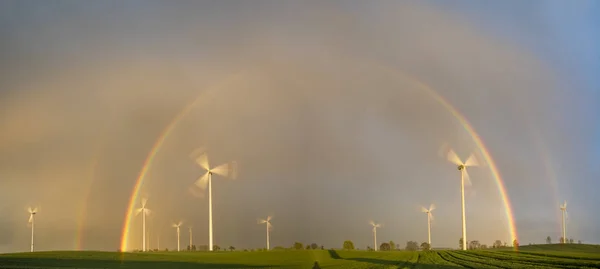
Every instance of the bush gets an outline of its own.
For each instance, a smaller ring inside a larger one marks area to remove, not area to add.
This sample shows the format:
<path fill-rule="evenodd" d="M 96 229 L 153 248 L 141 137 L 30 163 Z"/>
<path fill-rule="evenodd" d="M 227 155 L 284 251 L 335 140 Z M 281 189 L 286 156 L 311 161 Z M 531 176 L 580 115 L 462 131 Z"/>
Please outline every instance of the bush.
<path fill-rule="evenodd" d="M 353 242 L 349 240 L 345 240 L 347 241 L 344 241 L 343 245 L 343 249 L 348 250 L 354 250 L 355 247 L 354 246 Z"/>

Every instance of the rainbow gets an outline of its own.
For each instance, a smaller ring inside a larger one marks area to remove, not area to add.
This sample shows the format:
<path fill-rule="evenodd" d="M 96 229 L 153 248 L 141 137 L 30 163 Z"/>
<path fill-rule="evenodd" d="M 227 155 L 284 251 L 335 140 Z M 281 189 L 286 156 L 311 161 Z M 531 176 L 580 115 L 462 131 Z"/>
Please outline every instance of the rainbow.
<path fill-rule="evenodd" d="M 512 209 L 508 195 L 499 171 L 487 148 L 478 134 L 463 114 L 462 114 L 445 99 L 426 84 L 411 76 L 405 73 L 394 71 L 393 74 L 398 75 L 408 80 L 435 100 L 450 112 L 459 122 L 462 126 L 469 134 L 479 149 L 486 162 L 488 163 L 490 170 L 498 188 L 505 210 L 511 241 L 518 240 Z M 164 142 L 173 131 L 179 122 L 188 114 L 201 98 L 201 93 L 195 100 L 184 108 L 167 126 L 162 132 L 154 144 L 144 162 L 133 189 L 126 212 L 122 231 L 121 244 L 120 248 L 124 253 L 128 248 L 128 241 L 133 209 L 135 202 L 138 198 L 141 186 L 143 185 L 144 179 L 155 157 L 160 150 Z M 386 71 L 391 71 L 386 68 Z"/>

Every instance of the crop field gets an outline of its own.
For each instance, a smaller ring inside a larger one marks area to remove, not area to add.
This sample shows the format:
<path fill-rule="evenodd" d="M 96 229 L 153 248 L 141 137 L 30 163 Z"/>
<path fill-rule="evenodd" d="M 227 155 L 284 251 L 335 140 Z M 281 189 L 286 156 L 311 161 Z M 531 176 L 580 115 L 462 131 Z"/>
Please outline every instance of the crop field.
<path fill-rule="evenodd" d="M 406 268 L 425 269 L 448 268 L 600 268 L 600 245 L 537 245 L 521 247 L 518 252 L 508 249 L 465 251 L 450 250 L 438 251 L 387 251 L 377 252 L 330 250 L 315 250 L 256 252 L 178 252 L 136 253 L 94 252 L 45 252 L 4 254 L 0 255 L 0 268 L 313 268 L 316 262 L 320 268 Z"/>

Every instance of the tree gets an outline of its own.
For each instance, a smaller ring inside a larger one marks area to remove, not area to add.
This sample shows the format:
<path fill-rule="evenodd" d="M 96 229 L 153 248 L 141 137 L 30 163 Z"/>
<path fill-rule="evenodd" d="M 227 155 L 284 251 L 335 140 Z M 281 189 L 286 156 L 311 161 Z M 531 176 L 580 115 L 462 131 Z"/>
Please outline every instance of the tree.
<path fill-rule="evenodd" d="M 517 240 L 515 238 L 513 241 L 513 246 L 514 248 L 518 248 L 519 246 L 519 244 Z"/>
<path fill-rule="evenodd" d="M 400 250 L 400 245 L 398 244 L 396 244 L 396 249 L 399 250 Z"/>
<path fill-rule="evenodd" d="M 570 238 L 572 239 L 569 239 L 569 243 L 572 244 L 574 243 L 574 239 Z"/>
<path fill-rule="evenodd" d="M 217 245 L 214 245 L 213 248 L 214 251 L 219 251 L 220 249 L 221 248 Z"/>
<path fill-rule="evenodd" d="M 489 247 L 485 244 L 483 244 L 479 247 L 482 249 L 486 249 Z"/>
<path fill-rule="evenodd" d="M 382 251 L 390 251 L 391 249 L 391 247 L 389 243 L 385 243 L 385 242 L 381 244 L 379 248 Z"/>
<path fill-rule="evenodd" d="M 321 246 L 321 250 L 324 250 L 324 246 L 322 244 Z"/>
<path fill-rule="evenodd" d="M 230 246 L 229 249 L 229 250 L 233 252 L 235 249 L 235 247 L 234 246 Z"/>
<path fill-rule="evenodd" d="M 391 250 L 395 250 L 396 248 L 396 246 L 394 242 L 392 241 L 389 242 L 390 248 Z"/>
<path fill-rule="evenodd" d="M 462 249 L 463 247 L 463 240 L 462 236 L 459 240 L 459 249 Z"/>
<path fill-rule="evenodd" d="M 425 251 L 430 250 L 431 248 L 430 244 L 427 242 L 423 242 L 421 245 L 421 249 Z"/>
<path fill-rule="evenodd" d="M 405 249 L 410 251 L 414 251 L 418 250 L 419 246 L 417 242 L 413 241 L 408 241 L 406 245 Z"/>
<path fill-rule="evenodd" d="M 310 248 L 314 250 L 318 248 L 319 247 L 316 243 L 312 243 L 310 246 Z"/>
<path fill-rule="evenodd" d="M 345 241 L 344 241 L 343 245 L 343 249 L 346 250 L 354 250 L 354 245 L 352 241 L 348 240 L 347 240 Z"/>
<path fill-rule="evenodd" d="M 563 237 L 560 237 L 559 241 L 561 244 L 565 243 L 565 241 Z"/>
<path fill-rule="evenodd" d="M 373 251 L 373 249 L 369 246 L 367 246 L 367 251 Z"/>
<path fill-rule="evenodd" d="M 501 240 L 496 240 L 493 244 L 493 248 L 498 248 L 502 247 L 502 243 Z"/>
<path fill-rule="evenodd" d="M 468 247 L 470 249 L 479 249 L 481 244 L 480 243 L 478 240 L 474 240 L 474 241 L 469 242 Z"/>
<path fill-rule="evenodd" d="M 551 244 L 552 243 L 551 238 L 550 236 L 547 236 L 546 240 L 546 244 Z"/>
<path fill-rule="evenodd" d="M 306 246 L 306 250 L 310 250 L 310 248 L 311 246 L 307 244 Z"/>
<path fill-rule="evenodd" d="M 299 242 L 295 242 L 293 246 L 294 249 L 299 250 L 303 249 L 303 244 Z"/>
<path fill-rule="evenodd" d="M 582 241 L 580 240 L 578 240 L 578 244 L 582 244 Z"/>

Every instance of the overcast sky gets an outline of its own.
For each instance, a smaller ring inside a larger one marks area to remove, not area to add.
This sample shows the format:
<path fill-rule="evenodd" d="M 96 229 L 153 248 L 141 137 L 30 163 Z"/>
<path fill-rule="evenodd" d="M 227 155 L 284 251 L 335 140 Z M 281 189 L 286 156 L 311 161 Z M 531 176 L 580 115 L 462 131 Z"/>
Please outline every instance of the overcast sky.
<path fill-rule="evenodd" d="M 600 29 L 600 4 L 595 1 L 302 1 L 43 1 L 1 1 L 0 6 L 0 202 L 0 252 L 29 251 L 28 205 L 42 207 L 36 218 L 36 248 L 40 250 L 73 249 L 118 250 L 129 199 L 143 163 L 162 132 L 189 103 L 199 100 L 168 135 L 148 172 L 141 190 L 154 214 L 147 220 L 152 248 L 160 235 L 160 247 L 177 248 L 173 221 L 184 220 L 183 241 L 187 242 L 187 226 L 193 226 L 195 245 L 208 245 L 208 200 L 190 189 L 203 171 L 188 156 L 198 146 L 206 149 L 214 165 L 235 159 L 240 167 L 236 181 L 213 177 L 214 236 L 216 245 L 243 248 L 264 248 L 264 225 L 257 225 L 257 218 L 273 215 L 271 245 L 289 247 L 296 241 L 339 248 L 346 239 L 363 249 L 372 244 L 371 219 L 384 225 L 377 233 L 379 242 L 392 240 L 404 246 L 407 240 L 427 241 L 427 216 L 419 208 L 435 202 L 432 240 L 434 247 L 457 247 L 460 236 L 460 175 L 455 166 L 438 155 L 441 145 L 448 144 L 463 158 L 480 150 L 456 117 L 420 87 L 417 81 L 426 84 L 463 114 L 480 136 L 500 171 L 512 206 L 520 243 L 543 243 L 547 235 L 557 241 L 560 234 L 560 201 L 568 200 L 568 237 L 600 244 L 600 217 L 596 215 L 600 173 L 600 105 Z M 497 239 L 511 243 L 504 204 L 489 165 L 469 169 L 473 184 L 466 189 L 468 239 L 491 245 Z M 141 217 L 133 219 L 129 248 L 141 248 Z"/>

